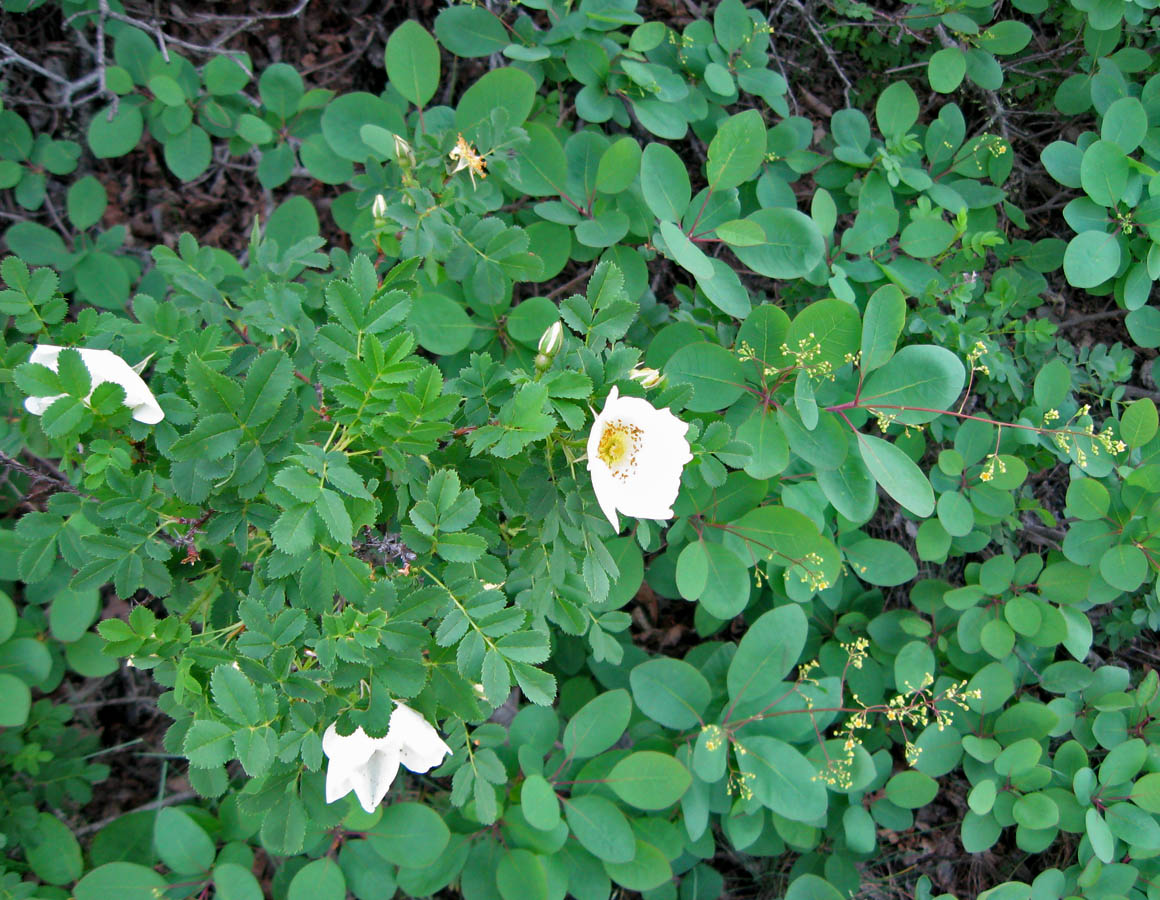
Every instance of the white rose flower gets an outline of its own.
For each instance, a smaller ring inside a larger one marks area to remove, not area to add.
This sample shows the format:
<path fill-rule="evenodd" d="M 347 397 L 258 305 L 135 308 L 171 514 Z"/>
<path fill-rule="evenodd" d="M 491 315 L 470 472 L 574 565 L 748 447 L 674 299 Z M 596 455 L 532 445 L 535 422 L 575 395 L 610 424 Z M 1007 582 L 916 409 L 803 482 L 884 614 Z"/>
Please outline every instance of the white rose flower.
<path fill-rule="evenodd" d="M 125 405 L 129 407 L 135 420 L 148 424 L 158 424 L 164 417 L 164 413 L 151 391 L 135 369 L 113 352 L 106 350 L 76 348 L 90 375 L 93 390 L 101 383 L 111 382 L 121 386 L 125 392 Z M 64 348 L 53 345 L 37 345 L 29 358 L 29 362 L 42 364 L 54 371 L 58 371 L 58 356 Z M 25 399 L 25 408 L 34 415 L 42 415 L 61 395 L 43 397 L 32 396 Z"/>
<path fill-rule="evenodd" d="M 452 750 L 439 736 L 436 730 L 420 714 L 403 704 L 398 702 L 391 716 L 387 734 L 381 738 L 370 738 L 360 726 L 349 736 L 339 736 L 334 723 L 327 729 L 322 740 L 323 750 L 329 761 L 326 778 L 326 803 L 333 803 L 353 790 L 362 808 L 370 814 L 381 803 L 396 775 L 400 764 L 417 773 L 424 773 L 439 765 Z"/>
<path fill-rule="evenodd" d="M 613 386 L 602 412 L 595 419 L 587 443 L 587 465 L 599 505 L 615 529 L 619 532 L 617 512 L 640 518 L 664 520 L 673 517 L 672 505 L 678 494 L 683 467 L 693 458 L 686 436 L 688 425 L 667 409 L 658 409 L 644 399 L 620 396 L 617 388 Z"/>

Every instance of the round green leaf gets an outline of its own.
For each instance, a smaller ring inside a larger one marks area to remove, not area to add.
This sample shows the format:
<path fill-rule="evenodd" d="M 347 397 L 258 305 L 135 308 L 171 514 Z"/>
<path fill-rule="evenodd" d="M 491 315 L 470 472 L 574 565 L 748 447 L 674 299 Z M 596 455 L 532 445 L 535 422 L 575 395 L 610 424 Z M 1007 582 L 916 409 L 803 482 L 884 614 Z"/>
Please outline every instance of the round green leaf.
<path fill-rule="evenodd" d="M 346 882 L 341 868 L 335 860 L 328 858 L 320 858 L 308 863 L 296 873 L 290 883 L 286 900 L 343 900 L 346 896 Z"/>
<path fill-rule="evenodd" d="M 644 148 L 640 164 L 641 189 L 647 206 L 660 221 L 681 222 L 691 199 L 691 187 L 687 168 L 679 156 L 665 144 L 651 143 Z"/>
<path fill-rule="evenodd" d="M 49 613 L 49 627 L 54 637 L 63 642 L 69 643 L 79 640 L 96 619 L 100 608 L 100 598 L 97 590 L 77 591 L 65 589 L 57 593 L 52 600 Z"/>
<path fill-rule="evenodd" d="M 897 421 L 907 425 L 923 424 L 936 418 L 941 410 L 952 410 L 966 379 L 965 367 L 958 356 L 945 348 L 932 345 L 909 345 L 901 349 L 886 363 L 867 377 L 860 395 L 860 405 L 873 409 L 881 409 L 892 415 L 897 415 Z M 895 407 L 921 407 L 922 409 L 899 409 Z"/>
<path fill-rule="evenodd" d="M 500 52 L 511 43 L 511 39 L 502 21 L 495 15 L 482 7 L 458 5 L 444 8 L 435 20 L 435 33 L 440 43 L 456 56 L 467 58 L 486 56 Z"/>
<path fill-rule="evenodd" d="M 545 900 L 549 897 L 547 874 L 541 857 L 525 849 L 516 849 L 503 852 L 496 869 L 496 885 L 503 900 Z"/>
<path fill-rule="evenodd" d="M 21 680 L 10 674 L 0 672 L 0 727 L 21 727 L 27 720 L 31 705 L 31 696 L 29 687 Z"/>
<path fill-rule="evenodd" d="M 805 615 L 798 605 L 791 603 L 766 612 L 753 623 L 742 638 L 728 670 L 727 681 L 729 695 L 735 702 L 745 695 L 752 699 L 773 688 L 797 664 L 806 641 L 808 627 Z"/>
<path fill-rule="evenodd" d="M 1012 816 L 1018 824 L 1027 828 L 1038 829 L 1050 828 L 1059 822 L 1059 810 L 1056 804 L 1046 793 L 1037 792 L 1022 795 L 1016 800 L 1012 809 Z"/>
<path fill-rule="evenodd" d="M 111 105 L 98 111 L 90 122 L 87 134 L 89 147 L 97 158 L 111 158 L 125 155 L 137 145 L 143 133 L 144 123 L 141 113 L 135 105 L 123 101 L 116 105 L 116 113 L 110 118 L 113 108 Z"/>
<path fill-rule="evenodd" d="M 87 632 L 76 641 L 65 645 L 66 661 L 72 670 L 86 678 L 100 678 L 112 673 L 119 667 L 119 660 L 113 655 L 103 653 L 105 642 L 94 632 Z"/>
<path fill-rule="evenodd" d="M 905 809 L 916 809 L 926 805 L 932 801 L 938 792 L 938 783 L 928 775 L 914 770 L 907 770 L 894 774 L 886 784 L 885 793 L 887 798 L 896 805 Z"/>
<path fill-rule="evenodd" d="M 115 897 L 119 900 L 154 900 L 163 895 L 168 886 L 166 879 L 154 870 L 143 865 L 126 862 L 112 862 L 99 867 L 90 872 L 76 884 L 73 893 L 75 900 L 108 900 Z"/>
<path fill-rule="evenodd" d="M 264 900 L 260 884 L 250 870 L 237 863 L 227 862 L 220 862 L 213 867 L 213 880 L 216 898 L 223 900 Z"/>
<path fill-rule="evenodd" d="M 364 125 L 374 125 L 396 134 L 406 133 L 407 129 L 398 111 L 392 106 L 373 94 L 361 91 L 341 95 L 328 103 L 323 111 L 321 121 L 322 132 L 332 149 L 341 157 L 354 162 L 364 162 L 369 158 L 382 158 L 380 154 L 362 139 L 361 130 Z"/>
<path fill-rule="evenodd" d="M 935 661 L 933 652 L 925 641 L 916 640 L 908 643 L 898 652 L 894 664 L 894 674 L 896 689 L 903 693 L 922 689 L 933 683 L 933 677 L 935 670 Z"/>
<path fill-rule="evenodd" d="M 84 230 L 99 222 L 107 206 L 107 195 L 104 187 L 95 177 L 88 175 L 71 184 L 67 194 L 67 208 L 69 218 L 73 226 L 79 230 Z"/>
<path fill-rule="evenodd" d="M 871 538 L 844 546 L 844 555 L 854 574 L 862 580 L 870 584 L 884 586 L 894 586 L 904 584 L 914 578 L 917 573 L 917 565 L 909 551 L 894 542 Z"/>
<path fill-rule="evenodd" d="M 1101 138 L 1114 144 L 1125 154 L 1133 152 L 1146 138 L 1148 130 L 1148 114 L 1143 104 L 1135 97 L 1122 97 L 1111 104 L 1104 113 L 1101 129 Z"/>
<path fill-rule="evenodd" d="M 783 279 L 801 278 L 810 272 L 823 260 L 825 249 L 824 241 L 816 223 L 798 210 L 779 207 L 760 209 L 746 218 L 760 225 L 765 235 L 763 243 L 745 247 L 734 247 L 733 251 L 740 260 L 753 271 L 768 277 Z"/>
<path fill-rule="evenodd" d="M 599 859 L 607 863 L 626 863 L 632 860 L 636 853 L 636 843 L 632 829 L 624 815 L 614 804 L 604 797 L 592 794 L 587 794 L 565 800 L 565 816 L 570 830 L 582 847 Z"/>
<path fill-rule="evenodd" d="M 928 78 L 932 89 L 937 92 L 945 94 L 953 92 L 960 84 L 966 72 L 966 59 L 961 49 L 957 47 L 949 47 L 938 51 L 932 55 L 928 63 Z"/>
<path fill-rule="evenodd" d="M 744 391 L 745 373 L 736 356 L 717 343 L 698 342 L 681 347 L 669 359 L 664 368 L 666 376 L 674 383 L 687 383 L 693 386 L 693 396 L 686 407 L 692 412 L 710 412 L 730 406 Z"/>
<path fill-rule="evenodd" d="M 635 138 L 626 135 L 612 142 L 601 156 L 596 175 L 596 187 L 600 192 L 608 194 L 617 194 L 627 189 L 635 180 L 641 169 L 642 153 L 640 145 Z"/>
<path fill-rule="evenodd" d="M 627 690 L 617 689 L 599 695 L 588 702 L 569 720 L 563 735 L 563 744 L 565 752 L 574 758 L 585 758 L 597 755 L 610 747 L 619 740 L 628 724 L 632 710 L 632 700 Z"/>
<path fill-rule="evenodd" d="M 474 140 L 475 129 L 480 123 L 490 122 L 492 110 L 503 109 L 508 113 L 507 128 L 522 126 L 530 112 L 535 99 L 536 86 L 531 76 L 519 69 L 509 67 L 491 70 L 464 92 L 456 108 L 455 117 L 456 128 L 470 140 Z"/>
<path fill-rule="evenodd" d="M 828 804 L 827 791 L 814 766 L 796 748 L 785 742 L 771 737 L 757 736 L 734 746 L 739 767 L 751 777 L 747 782 L 757 800 L 781 816 L 795 822 L 810 822 L 825 815 Z"/>
<path fill-rule="evenodd" d="M 214 843 L 205 831 L 189 815 L 174 807 L 166 807 L 158 812 L 155 822 L 153 836 L 155 850 L 162 861 L 175 872 L 183 874 L 193 874 L 207 872 L 213 864 L 215 853 Z"/>
<path fill-rule="evenodd" d="M 649 891 L 671 881 L 673 874 L 669 861 L 663 853 L 653 845 L 637 839 L 635 843 L 634 854 L 630 861 L 622 863 L 606 861 L 604 868 L 610 878 L 618 884 L 632 891 Z"/>
<path fill-rule="evenodd" d="M 304 85 L 301 76 L 293 66 L 285 63 L 275 63 L 264 70 L 259 79 L 259 93 L 262 101 L 266 108 L 284 120 L 288 119 L 298 111 L 298 106 L 304 94 Z"/>
<path fill-rule="evenodd" d="M 435 862 L 443 852 L 449 841 L 450 833 L 441 816 L 428 806 L 411 802 L 397 802 L 385 807 L 380 821 L 368 830 L 367 838 L 376 852 L 389 862 L 413 868 L 421 868 Z"/>
<path fill-rule="evenodd" d="M 388 77 L 393 87 L 406 99 L 417 106 L 424 107 L 434 94 L 438 86 L 440 71 L 440 54 L 435 41 L 422 25 L 413 20 L 407 20 L 392 32 L 385 49 L 385 64 Z"/>
<path fill-rule="evenodd" d="M 885 440 L 869 435 L 858 433 L 860 454 L 870 473 L 887 494 L 912 513 L 922 518 L 928 517 L 934 512 L 935 502 L 933 490 L 928 479 L 915 463 L 900 448 Z"/>
<path fill-rule="evenodd" d="M 417 341 L 422 348 L 439 355 L 450 355 L 464 350 L 469 344 L 476 331 L 476 327 L 466 313 L 461 304 L 441 294 L 432 292 L 421 295 L 412 306 L 408 316 L 408 323 L 415 331 Z"/>
<path fill-rule="evenodd" d="M 525 779 L 521 793 L 521 803 L 524 815 L 530 825 L 542 831 L 552 831 L 560 821 L 560 803 L 553 788 L 541 774 L 531 774 Z"/>
<path fill-rule="evenodd" d="M 655 751 L 639 751 L 624 758 L 613 767 L 606 780 L 618 797 L 637 808 L 647 810 L 662 810 L 676 803 L 690 787 L 692 777 L 687 768 L 673 756 Z"/>
<path fill-rule="evenodd" d="M 1095 856 L 1103 863 L 1109 864 L 1113 861 L 1115 854 L 1115 839 L 1107 824 L 1096 808 L 1092 807 L 1088 809 L 1085 815 L 1086 833 Z"/>
<path fill-rule="evenodd" d="M 1100 574 L 1109 585 L 1122 591 L 1134 591 L 1145 581 L 1149 573 L 1147 557 L 1141 549 L 1132 544 L 1120 544 L 1109 549 L 1101 556 L 1099 564 Z"/>
<path fill-rule="evenodd" d="M 191 181 L 203 173 L 209 165 L 212 155 L 212 149 L 208 134 L 199 125 L 192 125 L 182 132 L 172 137 L 165 143 L 164 155 L 167 166 L 181 181 Z"/>
<path fill-rule="evenodd" d="M 750 109 L 732 116 L 722 121 L 709 145 L 706 172 L 710 190 L 726 190 L 737 186 L 750 179 L 761 165 L 766 151 L 766 127 L 761 115 L 757 110 Z"/>
<path fill-rule="evenodd" d="M 695 727 L 703 721 L 701 717 L 711 698 L 712 693 L 708 681 L 696 668 L 684 661 L 668 658 L 658 658 L 641 663 L 631 671 L 629 680 L 634 701 L 645 715 L 666 727 L 679 730 Z"/>
<path fill-rule="evenodd" d="M 805 874 L 796 877 L 789 887 L 785 895 L 785 900 L 842 900 L 846 896 L 829 881 L 817 875 L 811 874 Z"/>
<path fill-rule="evenodd" d="M 876 120 L 880 131 L 885 137 L 903 136 L 918 120 L 919 104 L 913 89 L 904 81 L 898 81 L 886 88 L 878 98 L 875 109 Z"/>
<path fill-rule="evenodd" d="M 1093 201 L 1101 206 L 1112 207 L 1123 197 L 1131 169 L 1124 151 L 1114 143 L 1104 140 L 1098 140 L 1085 149 L 1080 171 L 1081 183 L 1084 190 Z"/>

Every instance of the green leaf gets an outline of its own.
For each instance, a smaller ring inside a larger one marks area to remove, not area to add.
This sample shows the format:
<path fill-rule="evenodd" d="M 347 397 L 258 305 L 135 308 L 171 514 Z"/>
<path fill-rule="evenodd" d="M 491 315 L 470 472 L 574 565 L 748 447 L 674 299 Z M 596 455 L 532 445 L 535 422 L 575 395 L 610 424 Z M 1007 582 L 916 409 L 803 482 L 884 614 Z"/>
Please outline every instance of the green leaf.
<path fill-rule="evenodd" d="M 757 736 L 735 744 L 735 753 L 740 769 L 752 778 L 746 782 L 759 802 L 781 816 L 792 821 L 809 823 L 825 815 L 828 804 L 827 790 L 812 763 L 790 744 L 772 737 Z"/>
<path fill-rule="evenodd" d="M 636 842 L 631 828 L 625 816 L 606 798 L 592 794 L 588 794 L 564 800 L 565 817 L 572 833 L 582 847 L 604 862 L 611 863 L 626 863 L 631 861 L 636 853 Z"/>
<path fill-rule="evenodd" d="M 893 285 L 885 285 L 874 292 L 868 300 L 862 323 L 860 358 L 860 368 L 863 373 L 868 373 L 886 364 L 894 354 L 897 340 L 905 323 L 907 308 L 905 299 L 900 289 Z"/>
<path fill-rule="evenodd" d="M 870 409 L 881 409 L 903 424 L 912 425 L 924 424 L 938 417 L 940 411 L 952 409 L 962 390 L 966 379 L 965 367 L 957 356 L 945 348 L 932 345 L 908 345 L 900 350 L 882 366 L 865 378 L 858 404 Z M 901 407 L 919 407 L 915 409 L 895 409 Z"/>
<path fill-rule="evenodd" d="M 263 893 L 260 885 L 250 870 L 237 863 L 229 862 L 218 862 L 213 869 L 213 881 L 216 899 L 225 900 L 263 900 Z"/>
<path fill-rule="evenodd" d="M 711 412 L 730 406 L 744 391 L 745 373 L 736 356 L 718 344 L 706 342 L 696 342 L 684 346 L 671 356 L 663 368 L 670 381 L 677 384 L 690 384 L 693 388 L 693 395 L 686 408 L 694 412 Z"/>
<path fill-rule="evenodd" d="M 369 830 L 367 838 L 377 853 L 389 862 L 413 868 L 420 868 L 434 863 L 443 853 L 450 839 L 450 832 L 440 815 L 428 806 L 411 802 L 396 802 L 384 808 L 382 818 Z"/>
<path fill-rule="evenodd" d="M 901 449 L 883 439 L 858 433 L 859 449 L 863 461 L 874 478 L 886 493 L 906 509 L 922 519 L 934 513 L 935 505 L 934 493 L 929 481 L 922 471 Z"/>
<path fill-rule="evenodd" d="M 563 148 L 555 134 L 543 124 L 532 122 L 524 126 L 530 140 L 518 150 L 518 174 L 514 169 L 505 177 L 522 192 L 536 197 L 562 195 L 567 181 L 567 162 Z"/>
<path fill-rule="evenodd" d="M 214 703 L 231 720 L 241 725 L 257 725 L 261 720 L 261 708 L 257 692 L 250 680 L 239 670 L 230 665 L 223 664 L 216 667 L 213 671 L 210 682 Z"/>
<path fill-rule="evenodd" d="M 29 865 L 37 877 L 51 885 L 66 885 L 78 879 L 84 870 L 81 848 L 69 827 L 49 813 L 41 812 L 35 816 L 35 827 L 23 830 L 23 850 Z"/>
<path fill-rule="evenodd" d="M 147 866 L 126 862 L 111 862 L 94 869 L 78 882 L 73 893 L 75 900 L 107 900 L 113 896 L 121 900 L 157 900 L 169 886 L 164 877 Z"/>
<path fill-rule="evenodd" d="M 467 58 L 481 57 L 501 52 L 511 41 L 507 30 L 499 18 L 483 7 L 465 6 L 447 6 L 438 15 L 435 22 L 435 33 L 440 43 L 456 56 Z"/>
<path fill-rule="evenodd" d="M 302 850 L 306 828 L 306 808 L 296 792 L 283 794 L 271 808 L 263 820 L 260 833 L 262 845 L 267 851 L 284 856 L 295 854 Z"/>
<path fill-rule="evenodd" d="M 1085 815 L 1086 834 L 1091 844 L 1092 850 L 1095 855 L 1102 863 L 1111 864 L 1115 855 L 1115 838 L 1104 819 L 1094 807 L 1088 809 Z"/>
<path fill-rule="evenodd" d="M 1099 563 L 1100 574 L 1108 584 L 1119 590 L 1129 592 L 1136 590 L 1148 578 L 1149 572 L 1148 559 L 1142 550 L 1133 544 L 1123 543 L 1108 549 L 1101 557 Z"/>
<path fill-rule="evenodd" d="M 804 648 L 808 630 L 807 620 L 800 606 L 788 604 L 766 612 L 753 623 L 742 638 L 728 670 L 727 681 L 729 695 L 735 703 L 748 694 L 748 699 L 755 699 L 767 691 L 774 689 L 798 661 Z"/>
<path fill-rule="evenodd" d="M 760 209 L 746 218 L 762 227 L 765 237 L 763 243 L 752 246 L 733 248 L 738 258 L 754 272 L 771 278 L 786 279 L 802 278 L 813 270 L 824 258 L 825 244 L 817 224 L 809 217 L 795 209 L 779 207 Z"/>
<path fill-rule="evenodd" d="M 343 900 L 347 896 L 346 881 L 341 868 L 335 860 L 328 858 L 321 858 L 309 862 L 296 873 L 290 883 L 287 893 L 287 900 Z"/>
<path fill-rule="evenodd" d="M 631 754 L 618 762 L 607 776 L 607 782 L 621 799 L 640 809 L 649 810 L 662 810 L 676 803 L 690 787 L 692 777 L 687 768 L 673 756 L 655 751 L 640 751 Z"/>
<path fill-rule="evenodd" d="M 319 502 L 315 505 L 315 509 L 332 537 L 341 545 L 349 546 L 353 539 L 353 524 L 344 502 L 339 494 L 329 489 L 324 489 L 321 493 Z"/>
<path fill-rule="evenodd" d="M 222 765 L 234 757 L 233 736 L 235 729 L 221 722 L 210 720 L 196 720 L 186 734 L 183 745 L 183 752 L 193 767 L 207 769 Z"/>
<path fill-rule="evenodd" d="M 1142 102 L 1135 97 L 1127 96 L 1116 100 L 1105 110 L 1101 127 L 1101 138 L 1114 144 L 1125 154 L 1131 153 L 1145 140 L 1148 130 L 1148 114 Z"/>
<path fill-rule="evenodd" d="M 566 726 L 563 737 L 564 750 L 570 757 L 580 759 L 591 757 L 603 752 L 617 742 L 627 727 L 632 710 L 632 701 L 628 691 L 617 689 L 599 695 L 588 702 L 576 712 Z"/>
<path fill-rule="evenodd" d="M 673 876 L 672 868 L 667 858 L 659 849 L 648 843 L 637 839 L 632 860 L 624 863 L 605 862 L 604 868 L 613 881 L 631 891 L 650 891 L 671 881 Z"/>
<path fill-rule="evenodd" d="M 879 130 L 886 138 L 905 135 L 918 119 L 919 109 L 918 100 L 908 83 L 900 81 L 892 84 L 882 92 L 876 103 L 875 114 Z"/>
<path fill-rule="evenodd" d="M 557 827 L 561 819 L 560 803 L 554 789 L 542 775 L 532 773 L 526 777 L 521 792 L 521 806 L 528 823 L 538 830 L 551 831 Z"/>
<path fill-rule="evenodd" d="M 929 60 L 927 73 L 931 88 L 938 93 L 948 94 L 956 90 L 961 83 L 966 72 L 966 58 L 962 50 L 957 47 L 949 47 L 940 50 L 933 54 Z"/>
<path fill-rule="evenodd" d="M 709 145 L 706 169 L 710 191 L 726 190 L 737 186 L 750 179 L 761 165 L 766 151 L 766 129 L 761 114 L 756 110 L 750 109 L 732 116 L 721 122 L 715 135 Z"/>
<path fill-rule="evenodd" d="M 1133 449 L 1139 448 L 1151 440 L 1158 430 L 1158 414 L 1155 404 L 1151 398 L 1144 397 L 1133 402 L 1123 412 L 1120 422 L 1120 435 L 1128 446 Z"/>
<path fill-rule="evenodd" d="M 524 849 L 506 850 L 501 856 L 495 875 L 496 886 L 503 900 L 548 900 L 548 878 L 542 857 Z"/>
<path fill-rule="evenodd" d="M 625 135 L 612 142 L 601 156 L 596 175 L 596 189 L 602 193 L 609 194 L 618 194 L 628 189 L 641 172 L 642 150 L 635 138 Z"/>
<path fill-rule="evenodd" d="M 527 73 L 519 69 L 509 67 L 495 69 L 484 75 L 464 92 L 456 108 L 455 117 L 456 128 L 470 141 L 476 140 L 476 128 L 483 122 L 490 122 L 493 110 L 503 109 L 508 113 L 507 127 L 517 127 L 523 124 L 532 108 L 536 93 L 536 84 Z"/>
<path fill-rule="evenodd" d="M 154 848 L 160 859 L 174 872 L 182 874 L 195 874 L 208 871 L 213 864 L 215 853 L 214 843 L 203 829 L 189 815 L 174 807 L 165 807 L 157 813 L 153 834 Z"/>
<path fill-rule="evenodd" d="M 42 364 L 29 362 L 20 365 L 14 371 L 14 380 L 17 386 L 21 391 L 30 396 L 45 397 L 55 396 L 64 392 L 58 375 L 56 371 Z"/>
<path fill-rule="evenodd" d="M 192 125 L 180 133 L 170 138 L 164 145 L 164 158 L 169 169 L 180 179 L 186 182 L 194 180 L 208 168 L 212 157 L 212 149 L 208 134 L 199 125 Z"/>
<path fill-rule="evenodd" d="M 656 217 L 663 221 L 680 222 L 691 200 L 691 188 L 687 168 L 676 153 L 665 144 L 651 143 L 644 148 L 640 168 L 641 190 L 646 204 Z"/>
<path fill-rule="evenodd" d="M 912 770 L 907 770 L 894 774 L 885 785 L 885 796 L 896 805 L 905 809 L 916 809 L 926 805 L 932 801 L 938 792 L 938 783 L 932 778 L 924 773 Z"/>
<path fill-rule="evenodd" d="M 694 727 L 702 723 L 701 717 L 711 698 L 711 687 L 701 672 L 687 662 L 668 658 L 658 658 L 641 663 L 632 670 L 629 678 L 633 699 L 640 710 L 648 717 L 668 728 L 682 730 Z"/>
<path fill-rule="evenodd" d="M 270 535 L 276 547 L 286 554 L 296 555 L 304 552 L 314 545 L 316 518 L 313 504 L 300 503 L 290 507 L 281 514 L 271 530 Z"/>
<path fill-rule="evenodd" d="M 1131 170 L 1125 153 L 1115 144 L 1109 141 L 1099 140 L 1086 147 L 1080 169 L 1081 184 L 1084 190 L 1093 201 L 1101 206 L 1112 207 L 1123 198 Z"/>
<path fill-rule="evenodd" d="M 109 118 L 115 107 L 111 105 L 100 110 L 95 114 L 90 122 L 87 134 L 88 144 L 94 155 L 101 159 L 123 156 L 135 147 L 141 138 L 144 128 L 143 118 L 138 108 L 133 104 L 122 101 L 116 105 L 116 114 Z"/>
<path fill-rule="evenodd" d="M 304 87 L 302 77 L 293 66 L 285 63 L 275 63 L 264 70 L 259 79 L 259 94 L 265 107 L 283 120 L 287 120 L 298 111 L 299 104 L 304 94 Z"/>
<path fill-rule="evenodd" d="M 31 706 L 31 691 L 24 681 L 11 674 L 0 672 L 0 727 L 11 728 L 18 728 L 24 725 L 27 720 Z"/>
<path fill-rule="evenodd" d="M 407 20 L 394 30 L 388 39 L 385 51 L 385 64 L 388 77 L 393 87 L 407 100 L 419 107 L 425 106 L 434 94 L 438 86 L 440 73 L 440 61 L 439 50 L 435 41 L 422 25 L 413 20 Z"/>
<path fill-rule="evenodd" d="M 677 225 L 669 221 L 660 221 L 659 228 L 670 255 L 679 265 L 698 279 L 713 279 L 715 272 L 711 260 L 704 252 L 691 241 Z"/>
<path fill-rule="evenodd" d="M 107 196 L 104 186 L 95 177 L 88 175 L 74 182 L 69 188 L 67 194 L 67 206 L 68 216 L 74 228 L 84 230 L 98 223 L 102 217 L 107 206 Z"/>

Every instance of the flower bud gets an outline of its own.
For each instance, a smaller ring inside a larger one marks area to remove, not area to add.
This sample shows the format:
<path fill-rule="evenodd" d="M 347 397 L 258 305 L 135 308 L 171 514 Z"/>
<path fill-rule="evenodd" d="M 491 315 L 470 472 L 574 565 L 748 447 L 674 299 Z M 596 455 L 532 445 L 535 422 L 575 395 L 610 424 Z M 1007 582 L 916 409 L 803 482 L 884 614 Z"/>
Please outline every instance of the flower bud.
<path fill-rule="evenodd" d="M 554 357 L 562 345 L 563 339 L 563 327 L 561 322 L 557 320 L 542 334 L 538 344 L 538 352 L 543 355 L 549 358 Z"/>
<path fill-rule="evenodd" d="M 372 205 L 372 215 L 375 221 L 376 225 L 380 225 L 385 224 L 387 209 L 386 198 L 381 194 L 377 194 Z"/>
<path fill-rule="evenodd" d="M 644 389 L 650 389 L 663 384 L 666 379 L 664 375 L 654 368 L 644 367 L 637 367 L 630 372 L 629 377 L 641 385 Z"/>
<path fill-rule="evenodd" d="M 414 166 L 416 162 L 414 155 L 412 146 L 403 138 L 396 134 L 394 137 L 394 147 L 397 161 L 400 165 L 404 165 L 410 167 Z"/>

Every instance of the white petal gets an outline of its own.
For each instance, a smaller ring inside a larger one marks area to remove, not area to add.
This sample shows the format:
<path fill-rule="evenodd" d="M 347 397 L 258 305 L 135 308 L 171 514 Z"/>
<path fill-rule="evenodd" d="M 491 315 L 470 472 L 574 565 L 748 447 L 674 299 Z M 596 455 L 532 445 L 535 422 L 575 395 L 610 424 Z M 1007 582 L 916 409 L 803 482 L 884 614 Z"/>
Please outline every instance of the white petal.
<path fill-rule="evenodd" d="M 607 466 L 600 460 L 590 455 L 588 462 L 588 466 L 594 491 L 599 505 L 617 533 L 621 530 L 617 515 L 618 505 L 618 498 L 621 486 L 612 476 Z"/>
<path fill-rule="evenodd" d="M 388 791 L 398 771 L 400 759 L 398 748 L 392 746 L 380 745 L 372 755 L 365 767 L 361 771 L 364 777 L 354 782 L 354 789 L 362 808 L 370 814 L 380 804 Z"/>
<path fill-rule="evenodd" d="M 404 704 L 396 702 L 396 708 L 392 714 L 388 739 L 392 740 L 398 748 L 402 764 L 412 771 L 422 773 L 426 772 L 442 763 L 444 757 L 452 752 L 451 748 L 442 740 L 434 727 L 420 714 Z"/>
<path fill-rule="evenodd" d="M 48 397 L 27 397 L 24 404 L 27 411 L 35 415 L 43 415 L 47 408 L 58 399 L 68 395 L 59 394 Z"/>
<path fill-rule="evenodd" d="M 63 347 L 52 345 L 36 345 L 29 358 L 28 362 L 37 363 L 57 371 L 57 359 Z"/>
<path fill-rule="evenodd" d="M 324 734 L 322 741 L 323 752 L 331 761 L 341 767 L 354 768 L 364 765 L 376 749 L 376 741 L 370 737 L 359 726 L 351 735 L 345 736 L 339 735 L 335 724 L 331 724 Z"/>
<path fill-rule="evenodd" d="M 81 356 L 93 379 L 93 386 L 105 382 L 113 382 L 122 387 L 126 394 L 125 403 L 132 411 L 133 418 L 146 424 L 156 424 L 164 418 L 164 413 L 147 385 L 137 372 L 120 357 L 111 351 L 103 350 L 80 349 Z"/>

